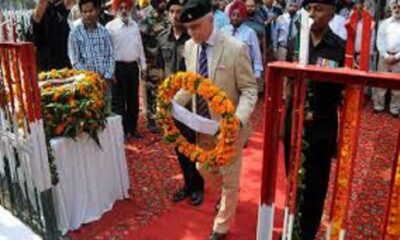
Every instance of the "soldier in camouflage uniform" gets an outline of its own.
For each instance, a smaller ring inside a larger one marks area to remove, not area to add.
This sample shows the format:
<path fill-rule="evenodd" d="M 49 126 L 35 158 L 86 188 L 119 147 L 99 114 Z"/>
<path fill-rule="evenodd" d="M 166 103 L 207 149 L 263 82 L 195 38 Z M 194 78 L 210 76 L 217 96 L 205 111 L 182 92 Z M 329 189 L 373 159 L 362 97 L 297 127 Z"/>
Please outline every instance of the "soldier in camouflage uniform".
<path fill-rule="evenodd" d="M 152 0 L 151 4 L 153 8 L 148 16 L 141 21 L 139 25 L 141 31 L 147 63 L 147 71 L 142 74 L 143 86 L 143 93 L 146 107 L 147 127 L 152 133 L 158 133 L 159 131 L 155 121 L 156 107 L 156 97 L 159 84 L 162 80 L 163 70 L 157 66 L 158 44 L 157 37 L 161 32 L 169 27 L 168 17 L 165 14 L 165 3 L 161 0 Z"/>
<path fill-rule="evenodd" d="M 160 33 L 158 40 L 159 47 L 158 62 L 159 66 L 163 68 L 165 77 L 177 72 L 186 70 L 184 55 L 184 46 L 186 41 L 190 39 L 190 38 L 183 26 L 179 21 L 179 17 L 183 7 L 184 0 L 169 0 L 167 6 L 167 10 L 171 26 Z M 174 202 L 178 202 L 190 197 L 190 205 L 197 206 L 203 202 L 204 190 L 204 180 L 196 168 L 196 163 L 191 161 L 191 160 L 176 149 L 176 152 L 178 159 L 184 178 L 184 187 L 179 190 L 174 194 L 173 199 Z M 175 119 L 175 124 L 181 132 L 184 137 L 191 143 L 195 143 L 196 137 L 196 133 L 184 124 L 176 120 Z M 190 112 L 192 106 L 191 102 L 190 101 L 186 107 Z"/>

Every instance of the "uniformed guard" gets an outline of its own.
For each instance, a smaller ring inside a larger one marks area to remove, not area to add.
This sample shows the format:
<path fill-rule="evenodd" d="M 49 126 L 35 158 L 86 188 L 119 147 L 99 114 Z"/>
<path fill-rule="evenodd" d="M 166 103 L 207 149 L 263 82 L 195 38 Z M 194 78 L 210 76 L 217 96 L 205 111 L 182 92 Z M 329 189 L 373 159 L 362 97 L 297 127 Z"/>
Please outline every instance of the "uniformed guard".
<path fill-rule="evenodd" d="M 336 152 L 337 144 L 338 122 L 338 110 L 341 100 L 341 95 L 342 85 L 340 84 L 317 81 L 310 81 L 308 85 L 308 92 L 307 99 L 309 107 L 309 111 L 305 117 L 305 139 L 309 145 L 305 152 L 306 159 L 304 164 L 305 174 L 304 185 L 305 183 L 304 202 L 300 210 L 302 215 L 300 223 L 301 235 L 301 240 L 314 240 L 319 227 L 323 211 L 324 202 L 327 190 L 330 171 L 331 161 Z M 335 13 L 335 0 L 306 0 L 304 4 L 309 13 L 310 17 L 314 20 L 310 30 L 309 64 L 315 64 L 324 63 L 330 66 L 343 66 L 345 53 L 345 41 L 338 36 L 330 29 L 329 24 Z"/>
<path fill-rule="evenodd" d="M 172 26 L 165 30 L 160 34 L 158 39 L 159 47 L 159 63 L 163 70 L 163 76 L 164 78 L 173 73 L 186 70 L 184 55 L 184 46 L 186 41 L 190 39 L 190 38 L 183 26 L 179 21 L 179 17 L 183 7 L 184 0 L 170 0 L 167 4 L 167 9 L 169 21 Z M 177 154 L 184 178 L 184 187 L 173 195 L 173 202 L 178 202 L 190 197 L 190 204 L 197 206 L 203 202 L 204 184 L 204 180 L 196 168 L 196 164 L 189 159 L 189 158 L 175 150 Z M 189 142 L 194 143 L 196 136 L 194 131 L 179 121 L 175 121 L 176 126 L 178 127 L 183 135 Z M 186 108 L 190 109 L 191 105 L 191 101 Z"/>
<path fill-rule="evenodd" d="M 156 95 L 158 86 L 162 79 L 162 69 L 157 65 L 158 45 L 158 35 L 169 26 L 165 10 L 166 3 L 161 0 L 152 0 L 151 4 L 153 8 L 147 17 L 141 21 L 139 25 L 142 36 L 147 64 L 147 71 L 142 72 L 142 78 L 144 86 L 142 86 L 146 109 L 147 127 L 152 133 L 160 133 L 155 121 L 156 107 Z"/>

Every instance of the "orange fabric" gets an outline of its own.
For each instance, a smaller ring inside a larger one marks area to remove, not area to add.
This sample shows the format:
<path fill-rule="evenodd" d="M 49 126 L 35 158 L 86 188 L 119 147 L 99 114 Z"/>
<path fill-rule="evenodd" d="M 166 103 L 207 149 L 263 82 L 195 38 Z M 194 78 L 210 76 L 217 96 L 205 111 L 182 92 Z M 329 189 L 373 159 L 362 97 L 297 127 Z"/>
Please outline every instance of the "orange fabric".
<path fill-rule="evenodd" d="M 112 8 L 114 12 L 115 10 L 115 12 L 119 10 L 119 8 L 122 3 L 126 3 L 127 7 L 129 10 L 133 8 L 132 7 L 133 4 L 132 0 L 113 0 L 112 3 Z"/>

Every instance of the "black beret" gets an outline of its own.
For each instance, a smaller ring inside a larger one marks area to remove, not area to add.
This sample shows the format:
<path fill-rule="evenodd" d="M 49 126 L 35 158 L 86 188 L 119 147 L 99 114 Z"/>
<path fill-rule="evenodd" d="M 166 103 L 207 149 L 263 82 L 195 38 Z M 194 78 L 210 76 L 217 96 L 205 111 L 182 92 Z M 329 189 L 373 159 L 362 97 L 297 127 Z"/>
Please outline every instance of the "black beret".
<path fill-rule="evenodd" d="M 180 22 L 182 23 L 186 23 L 194 21 L 206 15 L 212 11 L 211 1 L 209 0 L 188 0 L 184 5 L 180 17 Z"/>
<path fill-rule="evenodd" d="M 175 5 L 179 5 L 183 6 L 185 4 L 185 0 L 170 0 L 168 1 L 167 2 L 166 8 L 167 10 L 171 7 L 169 6 Z"/>
<path fill-rule="evenodd" d="M 306 0 L 303 2 L 303 6 L 307 6 L 309 4 L 313 3 L 317 3 L 322 4 L 335 6 L 336 5 L 336 1 L 334 0 Z"/>

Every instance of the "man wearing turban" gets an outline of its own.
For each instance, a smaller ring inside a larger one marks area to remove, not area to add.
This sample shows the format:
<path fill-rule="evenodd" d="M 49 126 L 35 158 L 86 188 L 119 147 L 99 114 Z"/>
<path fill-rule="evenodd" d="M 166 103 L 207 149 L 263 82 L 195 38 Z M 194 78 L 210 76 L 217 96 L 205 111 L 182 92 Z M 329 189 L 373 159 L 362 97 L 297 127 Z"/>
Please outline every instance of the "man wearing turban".
<path fill-rule="evenodd" d="M 132 136 L 136 138 L 142 138 L 136 128 L 139 114 L 139 73 L 146 70 L 146 61 L 139 28 L 137 23 L 131 17 L 131 12 L 133 5 L 132 0 L 112 0 L 112 11 L 116 14 L 116 18 L 105 26 L 111 35 L 114 48 L 114 55 L 116 63 L 115 77 L 115 81 L 112 85 L 112 111 L 122 116 L 125 139 L 129 140 Z"/>
<path fill-rule="evenodd" d="M 259 88 L 262 88 L 263 80 L 261 76 L 263 69 L 263 63 L 261 55 L 260 45 L 256 34 L 254 30 L 248 26 L 243 23 L 247 16 L 247 12 L 246 5 L 241 1 L 235 1 L 230 7 L 228 12 L 231 24 L 223 28 L 222 31 L 232 36 L 238 40 L 246 44 L 248 48 L 250 58 L 252 65 L 254 75 L 257 80 Z"/>

